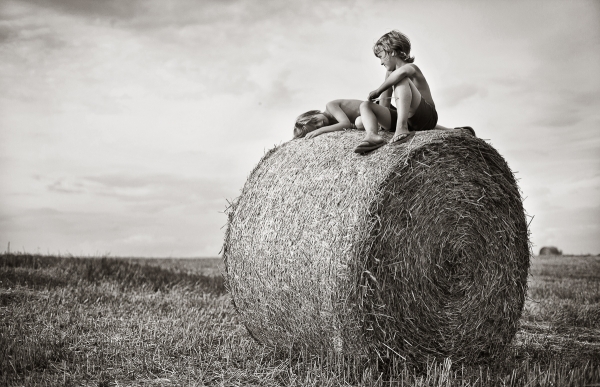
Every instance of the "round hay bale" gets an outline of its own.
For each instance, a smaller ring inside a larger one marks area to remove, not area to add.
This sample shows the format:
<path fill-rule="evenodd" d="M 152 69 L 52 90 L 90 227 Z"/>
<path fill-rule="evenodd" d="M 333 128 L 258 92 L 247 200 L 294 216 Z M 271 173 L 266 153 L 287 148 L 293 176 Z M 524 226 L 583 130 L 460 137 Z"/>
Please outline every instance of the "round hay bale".
<path fill-rule="evenodd" d="M 539 255 L 562 255 L 562 251 L 557 248 L 558 247 L 552 246 L 545 246 L 540 249 Z"/>
<path fill-rule="evenodd" d="M 239 197 L 228 210 L 229 219 L 223 249 L 228 287 L 236 309 L 251 335 L 264 344 L 286 349 L 299 348 L 316 353 L 329 350 L 354 355 L 400 356 L 415 362 L 423 362 L 427 357 L 450 358 L 454 361 L 470 361 L 499 354 L 515 335 L 525 299 L 530 255 L 527 225 L 519 190 L 512 172 L 497 151 L 483 141 L 458 131 L 421 131 L 405 143 L 389 145 L 362 157 L 352 151 L 365 132 L 347 131 L 322 135 L 312 140 L 300 139 L 290 141 L 269 151 L 251 173 Z"/>

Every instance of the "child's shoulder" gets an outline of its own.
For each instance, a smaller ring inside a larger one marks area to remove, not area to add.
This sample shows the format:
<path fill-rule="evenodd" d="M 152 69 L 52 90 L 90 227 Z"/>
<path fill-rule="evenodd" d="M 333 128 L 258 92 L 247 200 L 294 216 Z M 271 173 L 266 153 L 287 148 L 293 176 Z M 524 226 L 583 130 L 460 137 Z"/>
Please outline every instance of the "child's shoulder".
<path fill-rule="evenodd" d="M 423 72 L 421 70 L 416 64 L 412 63 L 408 63 L 400 67 L 410 76 L 423 76 Z"/>
<path fill-rule="evenodd" d="M 416 71 L 420 71 L 420 69 L 416 64 L 412 63 L 406 63 L 399 68 L 402 68 L 407 70 L 411 69 Z"/>

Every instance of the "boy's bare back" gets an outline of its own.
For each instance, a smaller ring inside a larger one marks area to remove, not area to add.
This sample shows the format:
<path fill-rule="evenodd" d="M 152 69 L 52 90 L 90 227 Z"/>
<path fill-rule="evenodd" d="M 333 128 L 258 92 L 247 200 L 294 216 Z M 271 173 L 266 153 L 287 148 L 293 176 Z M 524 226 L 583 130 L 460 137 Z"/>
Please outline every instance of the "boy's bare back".
<path fill-rule="evenodd" d="M 402 68 L 406 67 L 407 76 L 413 83 L 421 94 L 421 97 L 425 99 L 429 104 L 435 107 L 435 104 L 432 97 L 429 85 L 424 75 L 417 65 L 413 63 L 408 63 L 403 66 L 399 67 Z M 386 79 L 390 74 L 389 72 L 386 76 Z"/>

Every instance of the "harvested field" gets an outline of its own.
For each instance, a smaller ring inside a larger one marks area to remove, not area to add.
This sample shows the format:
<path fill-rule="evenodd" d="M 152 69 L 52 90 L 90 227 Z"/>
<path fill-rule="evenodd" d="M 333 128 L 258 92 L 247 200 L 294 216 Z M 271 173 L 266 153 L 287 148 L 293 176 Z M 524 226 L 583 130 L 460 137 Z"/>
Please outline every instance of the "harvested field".
<path fill-rule="evenodd" d="M 462 365 L 429 361 L 424 370 L 413 369 L 399 358 L 394 359 L 390 372 L 382 375 L 376 367 L 366 367 L 357 360 L 332 355 L 295 357 L 278 353 L 255 342 L 247 333 L 224 290 L 222 277 L 212 275 L 207 279 L 205 273 L 218 271 L 219 260 L 149 260 L 69 258 L 0 254 L 0 385 L 17 386 L 75 385 L 94 386 L 384 386 L 469 386 L 473 387 L 520 386 L 582 386 L 600 384 L 600 319 L 595 318 L 600 312 L 600 257 L 537 257 L 533 259 L 527 299 L 519 330 L 504 358 L 491 365 Z"/>

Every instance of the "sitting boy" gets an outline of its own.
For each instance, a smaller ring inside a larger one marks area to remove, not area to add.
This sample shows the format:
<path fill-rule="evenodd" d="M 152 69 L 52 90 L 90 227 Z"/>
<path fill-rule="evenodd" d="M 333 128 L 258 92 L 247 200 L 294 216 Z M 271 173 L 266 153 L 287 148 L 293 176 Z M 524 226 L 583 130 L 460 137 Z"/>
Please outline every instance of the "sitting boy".
<path fill-rule="evenodd" d="M 429 86 L 421 70 L 413 63 L 415 58 L 410 56 L 411 45 L 409 39 L 403 34 L 398 31 L 392 31 L 382 36 L 375 44 L 373 50 L 387 71 L 384 83 L 377 89 L 369 93 L 368 100 L 360 105 L 360 113 L 364 127 L 367 132 L 363 140 L 354 151 L 358 153 L 362 153 L 374 150 L 386 144 L 385 140 L 379 135 L 377 123 L 387 123 L 390 119 L 395 133 L 390 143 L 407 139 L 410 131 L 421 131 L 433 129 L 450 129 L 437 125 L 438 116 Z M 391 97 L 391 87 L 396 101 L 397 112 L 388 109 Z M 474 130 L 468 126 L 455 129 L 465 129 L 475 136 Z M 370 102 L 379 97 L 380 104 Z"/>

